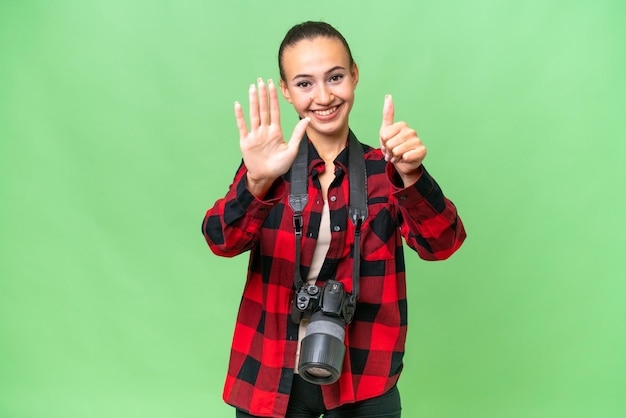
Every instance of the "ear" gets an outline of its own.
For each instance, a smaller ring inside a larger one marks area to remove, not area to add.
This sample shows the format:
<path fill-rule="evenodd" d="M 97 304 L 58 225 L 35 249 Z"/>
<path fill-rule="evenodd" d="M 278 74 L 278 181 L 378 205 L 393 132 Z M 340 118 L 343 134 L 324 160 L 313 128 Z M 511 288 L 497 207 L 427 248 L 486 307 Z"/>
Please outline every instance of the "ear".
<path fill-rule="evenodd" d="M 291 104 L 293 104 L 288 88 L 284 80 L 281 77 L 280 82 L 280 88 L 284 98 Z"/>
<path fill-rule="evenodd" d="M 358 66 L 355 61 L 355 63 L 353 63 L 351 70 L 351 74 L 353 81 L 353 87 L 356 88 L 359 78 L 359 71 Z"/>

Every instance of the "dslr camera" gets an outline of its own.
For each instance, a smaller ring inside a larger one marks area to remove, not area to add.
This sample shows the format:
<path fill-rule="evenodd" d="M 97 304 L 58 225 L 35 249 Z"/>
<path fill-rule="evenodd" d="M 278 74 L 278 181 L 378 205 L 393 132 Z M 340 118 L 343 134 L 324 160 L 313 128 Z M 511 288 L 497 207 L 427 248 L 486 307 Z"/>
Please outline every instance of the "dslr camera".
<path fill-rule="evenodd" d="M 310 321 L 307 327 L 306 334 L 302 341 L 298 371 L 302 378 L 314 384 L 327 384 L 334 383 L 340 377 L 345 351 L 345 327 L 352 321 L 356 306 L 356 296 L 346 292 L 343 283 L 333 280 L 328 280 L 322 288 L 305 282 L 296 293 L 292 313 L 292 321 L 299 324 L 304 317 L 310 315 Z"/>

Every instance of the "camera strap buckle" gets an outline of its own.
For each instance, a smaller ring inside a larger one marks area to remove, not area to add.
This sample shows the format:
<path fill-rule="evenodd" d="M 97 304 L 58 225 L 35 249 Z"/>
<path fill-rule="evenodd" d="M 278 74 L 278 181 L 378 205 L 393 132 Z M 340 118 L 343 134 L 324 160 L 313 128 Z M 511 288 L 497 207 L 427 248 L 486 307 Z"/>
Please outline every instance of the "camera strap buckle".
<path fill-rule="evenodd" d="M 293 220 L 293 224 L 296 236 L 301 237 L 302 233 L 303 224 L 302 215 L 300 212 L 298 212 L 294 214 Z"/>
<path fill-rule="evenodd" d="M 354 294 L 350 294 L 345 301 L 344 310 L 343 315 L 344 313 L 344 319 L 346 323 L 346 324 L 350 324 L 352 321 L 355 313 L 356 307 L 357 296 Z"/>

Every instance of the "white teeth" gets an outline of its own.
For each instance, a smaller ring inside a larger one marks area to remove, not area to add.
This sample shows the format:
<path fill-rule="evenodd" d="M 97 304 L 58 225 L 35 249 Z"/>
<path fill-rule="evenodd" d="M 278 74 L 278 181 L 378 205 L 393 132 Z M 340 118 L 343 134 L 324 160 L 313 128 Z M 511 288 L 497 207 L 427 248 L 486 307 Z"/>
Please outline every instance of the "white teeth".
<path fill-rule="evenodd" d="M 313 111 L 318 115 L 323 116 L 327 116 L 333 113 L 337 110 L 337 109 L 336 105 L 335 107 L 322 111 Z"/>

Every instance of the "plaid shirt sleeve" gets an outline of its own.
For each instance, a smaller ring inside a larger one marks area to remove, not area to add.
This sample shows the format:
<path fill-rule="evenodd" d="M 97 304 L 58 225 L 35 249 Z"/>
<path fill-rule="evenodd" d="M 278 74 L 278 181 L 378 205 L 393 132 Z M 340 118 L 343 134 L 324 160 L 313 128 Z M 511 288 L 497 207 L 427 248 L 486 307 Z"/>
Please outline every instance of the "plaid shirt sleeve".
<path fill-rule="evenodd" d="M 247 170 L 242 163 L 238 170 L 226 196 L 218 200 L 212 208 L 206 214 L 202 228 L 207 242 L 212 251 L 217 255 L 227 257 L 233 257 L 251 249 L 258 236 L 259 229 L 272 208 L 286 195 L 286 189 L 282 178 L 277 180 L 264 199 L 260 200 L 250 193 L 246 185 L 246 176 Z"/>
<path fill-rule="evenodd" d="M 422 165 L 419 169 L 421 173 L 415 184 L 405 188 L 392 164 L 388 164 L 386 168 L 388 177 L 392 186 L 392 191 L 401 215 L 401 226 L 402 234 L 409 246 L 416 251 L 423 260 L 444 260 L 450 257 L 462 244 L 466 236 L 465 230 L 453 203 L 445 197 L 439 186 Z"/>
<path fill-rule="evenodd" d="M 442 260 L 454 253 L 465 239 L 465 230 L 453 204 L 444 196 L 436 182 L 423 167 L 417 183 L 403 188 L 393 165 L 386 163 L 380 151 L 363 144 L 366 160 L 369 215 L 362 228 L 360 292 L 354 320 L 346 328 L 345 343 L 347 347 L 342 374 L 336 383 L 321 386 L 326 409 L 381 395 L 395 384 L 401 373 L 407 327 L 406 279 L 402 239 L 425 260 Z M 294 292 L 295 246 L 292 212 L 288 204 L 288 180 L 279 178 L 263 200 L 256 199 L 247 189 L 245 180 L 246 168 L 241 165 L 226 195 L 207 211 L 203 223 L 203 233 L 210 248 L 218 255 L 231 257 L 250 250 L 249 267 L 235 328 L 223 397 L 226 402 L 256 416 L 284 416 L 287 407 L 295 363 L 298 327 L 290 318 Z M 343 282 L 348 292 L 352 291 L 352 258 L 354 226 L 348 221 L 349 179 L 347 149 L 335 159 L 335 179 L 328 191 L 331 227 L 331 242 L 318 278 L 318 286 L 330 278 Z M 301 274 L 306 277 L 316 245 L 324 200 L 317 176 L 325 164 L 309 143 L 309 203 L 303 213 L 304 226 L 301 256 Z"/>

